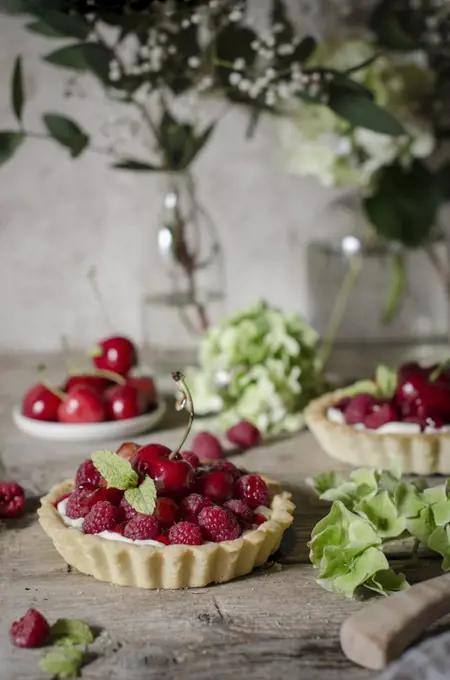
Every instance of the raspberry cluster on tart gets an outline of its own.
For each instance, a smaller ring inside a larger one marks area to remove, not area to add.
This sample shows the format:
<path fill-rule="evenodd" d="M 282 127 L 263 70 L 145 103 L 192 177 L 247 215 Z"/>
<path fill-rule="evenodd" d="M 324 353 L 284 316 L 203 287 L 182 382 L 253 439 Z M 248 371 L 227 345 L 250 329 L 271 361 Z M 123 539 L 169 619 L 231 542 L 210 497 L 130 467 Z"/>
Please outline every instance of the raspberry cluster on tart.
<path fill-rule="evenodd" d="M 122 585 L 146 588 L 171 588 L 201 587 L 214 582 L 223 582 L 250 573 L 254 567 L 262 565 L 279 547 L 283 533 L 292 524 L 294 507 L 289 493 L 282 491 L 278 483 L 239 469 L 230 460 L 219 460 L 202 466 L 194 454 L 156 444 L 141 446 L 128 442 L 115 451 L 97 451 L 77 469 L 75 480 L 67 480 L 53 487 L 42 500 L 38 513 L 41 526 L 52 539 L 57 550 L 69 565 L 98 579 Z"/>
<path fill-rule="evenodd" d="M 357 466 L 368 466 L 386 469 L 399 463 L 404 473 L 428 474 L 437 473 L 446 474 L 450 472 L 450 372 L 445 364 L 423 367 L 415 363 L 407 363 L 392 371 L 384 367 L 379 367 L 373 379 L 361 381 L 348 388 L 329 393 L 310 403 L 305 412 L 306 423 L 324 450 L 332 457 Z"/>

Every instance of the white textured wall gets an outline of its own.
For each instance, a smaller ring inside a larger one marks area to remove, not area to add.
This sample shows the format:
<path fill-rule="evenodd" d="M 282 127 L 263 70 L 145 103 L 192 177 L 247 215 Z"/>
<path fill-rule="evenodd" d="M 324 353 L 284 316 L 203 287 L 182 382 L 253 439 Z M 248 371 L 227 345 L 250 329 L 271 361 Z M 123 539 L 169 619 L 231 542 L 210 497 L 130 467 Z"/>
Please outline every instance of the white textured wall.
<path fill-rule="evenodd" d="M 154 245 L 161 202 L 161 181 L 154 175 L 117 172 L 109 169 L 105 158 L 89 153 L 73 162 L 62 148 L 40 140 L 28 140 L 12 161 L 0 168 L 0 349 L 57 349 L 62 333 L 74 347 L 86 345 L 107 331 L 85 275 L 90 267 L 95 264 L 107 307 L 116 329 L 140 337 L 140 298 L 161 282 L 162 270 Z M 323 209 L 330 195 L 315 182 L 287 176 L 279 159 L 277 141 L 269 122 L 263 122 L 253 142 L 244 139 L 246 116 L 240 111 L 230 109 L 196 167 L 202 198 L 216 222 L 225 254 L 227 274 L 227 307 L 232 310 L 261 297 L 308 315 L 305 246 L 309 238 L 336 232 L 333 216 L 323 219 Z M 23 31 L 18 19 L 0 16 L 0 130 L 14 126 L 9 105 L 9 80 L 15 54 L 23 53 L 27 89 L 26 128 L 40 130 L 40 113 L 53 110 L 70 114 L 89 131 L 98 131 L 104 119 L 110 122 L 122 113 L 105 104 L 100 96 L 63 98 L 62 94 L 67 74 L 39 62 L 38 57 L 56 44 Z M 82 87 L 89 93 L 93 86 L 89 81 Z"/>

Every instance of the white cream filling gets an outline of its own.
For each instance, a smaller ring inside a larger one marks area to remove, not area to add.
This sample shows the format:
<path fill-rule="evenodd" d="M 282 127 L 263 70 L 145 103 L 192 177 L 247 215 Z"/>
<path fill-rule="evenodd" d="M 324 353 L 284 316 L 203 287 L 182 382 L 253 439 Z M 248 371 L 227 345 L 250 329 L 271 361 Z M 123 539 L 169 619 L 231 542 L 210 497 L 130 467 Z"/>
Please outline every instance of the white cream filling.
<path fill-rule="evenodd" d="M 109 531 L 104 531 L 94 535 L 96 535 L 107 540 L 120 541 L 137 545 L 145 545 L 159 547 L 166 547 L 166 544 L 158 541 L 149 539 L 143 540 L 138 539 L 134 540 L 128 538 L 118 533 Z M 56 508 L 66 526 L 82 532 L 82 527 L 84 518 L 73 519 L 68 517 L 66 513 L 67 504 L 69 499 L 66 498 L 59 502 Z M 255 513 L 261 514 L 268 518 L 269 520 L 271 513 L 270 509 L 265 506 L 259 506 L 255 511 Z M 242 536 L 243 536 L 251 531 L 249 530 L 242 532 Z M 257 529 L 259 525 L 255 525 L 255 529 Z M 206 541 L 205 543 L 210 543 L 210 541 Z"/>
<path fill-rule="evenodd" d="M 357 430 L 367 430 L 375 434 L 417 434 L 422 432 L 419 424 L 406 422 L 391 422 L 383 425 L 376 429 L 367 428 L 361 423 L 351 426 Z M 337 424 L 346 425 L 345 417 L 342 411 L 336 408 L 330 407 L 327 411 L 327 418 L 332 422 Z M 443 433 L 450 432 L 450 425 L 446 425 L 440 428 L 435 428 L 428 425 L 423 431 L 423 433 L 434 433 L 439 432 Z"/>
<path fill-rule="evenodd" d="M 164 543 L 154 540 L 149 539 L 141 540 L 132 540 L 118 533 L 109 531 L 104 531 L 95 535 L 108 540 L 120 541 L 137 545 L 145 545 L 159 547 L 167 547 Z M 68 497 L 58 503 L 57 510 L 66 525 L 79 531 L 82 531 L 83 518 L 75 519 L 69 518 L 66 514 L 66 510 L 68 499 Z"/>

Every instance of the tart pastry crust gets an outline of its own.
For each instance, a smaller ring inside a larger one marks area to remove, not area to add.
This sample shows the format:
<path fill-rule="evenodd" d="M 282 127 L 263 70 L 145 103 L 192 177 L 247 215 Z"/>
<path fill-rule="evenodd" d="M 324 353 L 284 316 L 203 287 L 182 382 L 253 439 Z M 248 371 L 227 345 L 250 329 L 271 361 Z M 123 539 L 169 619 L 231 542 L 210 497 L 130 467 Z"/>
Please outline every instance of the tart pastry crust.
<path fill-rule="evenodd" d="M 388 469 L 394 464 L 400 465 L 403 473 L 423 475 L 432 474 L 450 474 L 450 432 L 442 432 L 406 434 L 388 433 L 373 434 L 368 430 L 358 430 L 349 425 L 334 423 L 327 418 L 327 408 L 334 407 L 346 392 L 336 391 L 310 402 L 304 413 L 307 425 L 319 443 L 328 455 L 357 467 L 370 467 Z"/>
<path fill-rule="evenodd" d="M 41 526 L 54 543 L 56 549 L 66 562 L 83 573 L 94 576 L 98 580 L 110 582 L 118 585 L 152 589 L 175 589 L 201 587 L 214 583 L 226 582 L 249 573 L 256 567 L 262 565 L 279 547 L 283 533 L 291 525 L 295 507 L 291 500 L 291 494 L 283 491 L 278 483 L 265 478 L 270 493 L 272 514 L 268 521 L 237 539 L 220 543 L 210 543 L 199 546 L 175 545 L 160 547 L 134 545 L 120 541 L 106 540 L 98 536 L 85 534 L 76 529 L 66 526 L 54 505 L 55 500 L 73 489 L 73 480 L 67 480 L 55 486 L 42 499 L 38 513 Z"/>

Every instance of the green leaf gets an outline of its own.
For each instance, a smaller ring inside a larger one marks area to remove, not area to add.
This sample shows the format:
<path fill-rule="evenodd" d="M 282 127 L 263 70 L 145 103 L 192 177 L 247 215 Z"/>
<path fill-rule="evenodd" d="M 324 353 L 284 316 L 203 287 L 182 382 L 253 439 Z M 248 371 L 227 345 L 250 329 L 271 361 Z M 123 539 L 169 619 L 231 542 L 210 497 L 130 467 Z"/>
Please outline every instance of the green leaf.
<path fill-rule="evenodd" d="M 383 538 L 395 538 L 401 535 L 405 531 L 406 525 L 405 517 L 400 517 L 397 509 L 390 497 L 388 491 L 382 491 L 371 498 L 363 498 L 358 504 L 355 509 L 361 514 L 365 516 L 374 526 L 379 536 Z"/>
<path fill-rule="evenodd" d="M 126 490 L 137 486 L 139 480 L 137 473 L 133 469 L 129 461 L 119 456 L 114 452 L 106 450 L 102 450 L 92 453 L 91 458 L 95 467 L 106 480 L 108 488 L 115 488 L 121 490 Z"/>
<path fill-rule="evenodd" d="M 348 121 L 352 126 L 365 128 L 383 134 L 393 136 L 398 136 L 406 134 L 405 129 L 390 112 L 380 107 L 367 97 L 355 92 L 344 92 L 346 93 L 336 94 L 330 98 L 329 105 L 332 110 L 337 114 Z"/>
<path fill-rule="evenodd" d="M 445 526 L 450 523 L 450 500 L 447 500 L 443 502 L 438 502 L 432 505 L 432 510 L 435 522 L 438 527 Z"/>
<path fill-rule="evenodd" d="M 389 595 L 406 589 L 410 587 L 403 573 L 397 574 L 391 569 L 385 569 L 378 572 L 364 582 L 364 587 L 381 595 Z"/>
<path fill-rule="evenodd" d="M 142 514 L 153 514 L 156 506 L 157 490 L 154 481 L 148 476 L 146 476 L 143 482 L 136 488 L 131 488 L 125 491 L 125 497 L 129 504 L 138 512 Z"/>
<path fill-rule="evenodd" d="M 7 131 L 0 131 L 0 166 L 10 159 L 25 139 L 25 135 L 21 132 Z"/>
<path fill-rule="evenodd" d="M 45 23 L 41 20 L 37 20 L 29 23 L 25 25 L 25 29 L 33 33 L 47 37 L 60 37 L 60 34 Z"/>
<path fill-rule="evenodd" d="M 234 24 L 230 24 L 219 31 L 215 40 L 215 51 L 216 59 L 219 64 L 216 68 L 216 75 L 220 85 L 226 88 L 227 95 L 231 92 L 232 100 L 235 94 L 238 101 L 240 98 L 238 92 L 230 85 L 229 76 L 233 71 L 232 66 L 236 60 L 243 59 L 247 69 L 253 65 L 256 59 L 256 52 L 251 46 L 252 42 L 257 40 L 257 35 L 252 29 Z M 227 67 L 222 65 L 227 63 Z"/>
<path fill-rule="evenodd" d="M 384 398 L 389 399 L 393 397 L 397 388 L 398 381 L 397 372 L 396 370 L 392 369 L 385 365 L 379 365 L 376 370 L 375 380 L 381 395 Z"/>
<path fill-rule="evenodd" d="M 438 527 L 433 531 L 428 540 L 427 547 L 443 556 L 442 570 L 446 571 L 450 569 L 450 528 L 448 527 Z"/>
<path fill-rule="evenodd" d="M 50 135 L 60 144 L 70 149 L 71 155 L 74 158 L 78 157 L 87 146 L 89 142 L 89 138 L 79 126 L 73 121 L 67 117 L 56 114 L 44 114 L 43 121 Z"/>
<path fill-rule="evenodd" d="M 313 54 L 317 47 L 317 43 L 315 39 L 311 36 L 307 36 L 301 40 L 301 41 L 295 48 L 294 54 L 292 56 L 292 61 L 297 61 L 303 63 L 307 61 Z"/>
<path fill-rule="evenodd" d="M 113 55 L 105 46 L 92 42 L 74 44 L 64 47 L 52 52 L 44 57 L 44 60 L 53 65 L 78 71 L 82 71 L 89 70 L 95 75 L 105 84 L 110 85 L 109 74 L 109 65 Z"/>
<path fill-rule="evenodd" d="M 431 505 L 439 503 L 443 503 L 447 502 L 447 484 L 432 487 L 425 489 L 422 493 L 422 498 L 426 503 Z"/>
<path fill-rule="evenodd" d="M 327 563 L 317 580 L 318 584 L 330 591 L 341 594 L 348 598 L 353 596 L 356 590 L 365 584 L 369 579 L 373 579 L 374 575 L 381 571 L 389 569 L 388 560 L 380 548 L 376 547 L 369 547 L 365 550 L 355 557 L 345 548 L 337 551 L 333 551 L 332 558 L 326 554 Z"/>
<path fill-rule="evenodd" d="M 319 496 L 330 489 L 333 489 L 341 485 L 344 481 L 342 476 L 338 473 L 331 471 L 322 473 L 316 476 L 311 480 L 311 484 L 316 492 Z"/>
<path fill-rule="evenodd" d="M 53 643 L 57 645 L 67 645 L 88 644 L 93 642 L 94 636 L 92 631 L 88 624 L 81 620 L 77 619 L 59 619 L 51 626 L 51 638 Z"/>
<path fill-rule="evenodd" d="M 122 169 L 135 171 L 150 172 L 159 172 L 164 170 L 164 168 L 160 167 L 144 162 L 130 158 L 124 158 L 116 163 L 114 163 L 112 167 L 116 169 Z"/>
<path fill-rule="evenodd" d="M 365 468 L 361 468 L 352 471 L 349 476 L 350 480 L 357 485 L 358 489 L 362 487 L 367 488 L 371 492 L 376 492 L 378 489 L 380 477 L 380 474 L 377 470 Z"/>
<path fill-rule="evenodd" d="M 353 396 L 360 393 L 364 392 L 370 394 L 374 396 L 378 396 L 378 386 L 375 381 L 369 380 L 360 380 L 353 384 L 340 390 L 341 396 Z"/>
<path fill-rule="evenodd" d="M 23 77 L 22 72 L 22 61 L 20 56 L 18 56 L 15 61 L 11 85 L 11 101 L 13 110 L 18 121 L 21 122 L 24 102 Z"/>
<path fill-rule="evenodd" d="M 408 168 L 404 168 L 399 164 L 387 166 L 380 171 L 377 178 L 377 185 L 373 194 L 364 200 L 364 205 L 367 215 L 381 237 L 391 241 L 397 241 L 410 248 L 420 247 L 429 240 L 432 230 L 436 224 L 438 210 L 442 198 L 436 177 L 420 162 L 416 161 Z"/>
<path fill-rule="evenodd" d="M 391 261 L 392 265 L 390 278 L 388 286 L 388 291 L 381 315 L 381 320 L 382 324 L 387 325 L 391 323 L 397 316 L 403 303 L 406 286 L 406 271 L 405 254 L 401 252 L 393 252 L 391 255 Z"/>
<path fill-rule="evenodd" d="M 68 646 L 56 646 L 49 651 L 41 660 L 39 664 L 42 670 L 50 675 L 61 678 L 74 677 L 78 676 L 83 657 L 83 653 L 79 648 Z"/>
<path fill-rule="evenodd" d="M 39 23 L 52 31 L 54 35 L 62 37 L 71 37 L 81 39 L 86 39 L 92 29 L 80 14 L 66 14 L 58 11 L 45 9 L 41 9 L 33 13 L 39 17 Z"/>
<path fill-rule="evenodd" d="M 405 30 L 398 16 L 392 11 L 392 0 L 387 0 L 377 6 L 371 17 L 370 24 L 371 29 L 375 32 L 379 43 L 390 50 L 409 51 L 413 51 L 420 48 L 420 43 L 409 35 Z"/>

